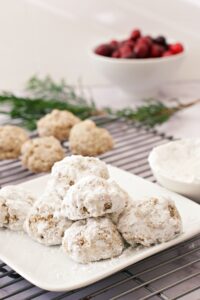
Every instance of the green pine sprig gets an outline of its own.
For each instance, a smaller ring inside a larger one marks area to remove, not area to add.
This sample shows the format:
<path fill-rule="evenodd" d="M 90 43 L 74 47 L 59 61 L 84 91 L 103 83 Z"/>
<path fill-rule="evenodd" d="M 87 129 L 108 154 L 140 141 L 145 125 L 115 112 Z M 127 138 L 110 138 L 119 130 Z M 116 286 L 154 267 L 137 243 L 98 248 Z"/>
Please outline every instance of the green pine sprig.
<path fill-rule="evenodd" d="M 199 99 L 186 104 L 181 104 L 178 102 L 174 107 L 169 107 L 165 104 L 154 99 L 151 99 L 135 109 L 128 107 L 118 110 L 114 110 L 110 108 L 106 108 L 102 110 L 98 109 L 93 99 L 89 99 L 84 96 L 83 93 L 77 93 L 77 91 L 74 87 L 69 85 L 63 80 L 58 83 L 52 80 L 52 78 L 48 76 L 43 79 L 38 78 L 37 76 L 33 76 L 27 83 L 24 93 L 25 96 L 17 96 L 16 94 L 8 92 L 2 92 L 0 95 L 0 113 L 6 114 L 12 119 L 18 120 L 22 126 L 30 130 L 35 130 L 37 120 L 54 109 L 67 110 L 73 113 L 81 119 L 85 119 L 95 115 L 106 114 L 110 114 L 114 116 L 138 122 L 147 126 L 152 127 L 165 122 L 177 112 L 183 109 L 193 105 L 200 101 Z"/>

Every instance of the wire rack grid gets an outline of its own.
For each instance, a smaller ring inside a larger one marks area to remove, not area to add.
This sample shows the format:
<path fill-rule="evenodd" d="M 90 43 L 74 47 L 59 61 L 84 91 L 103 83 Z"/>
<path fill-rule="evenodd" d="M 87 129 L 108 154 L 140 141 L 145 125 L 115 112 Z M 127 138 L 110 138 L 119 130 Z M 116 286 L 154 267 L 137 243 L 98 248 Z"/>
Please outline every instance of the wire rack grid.
<path fill-rule="evenodd" d="M 43 290 L 28 282 L 3 262 L 0 262 L 0 299 L 21 300 L 28 300 L 32 299 L 41 300 L 57 300 L 61 299 L 72 300 L 114 300 L 118 299 L 122 300 L 173 300 L 177 299 L 184 300 L 200 300 L 200 236 L 195 236 L 194 238 L 146 259 L 131 266 L 105 279 L 84 288 L 75 291 L 55 293 Z M 115 119 L 100 117 L 95 119 L 97 124 L 108 129 L 112 135 L 115 141 L 115 148 L 111 151 L 100 156 L 104 161 L 140 176 L 153 182 L 155 181 L 148 164 L 147 159 L 149 153 L 153 147 L 167 142 L 173 138 L 130 122 L 119 119 Z M 39 175 L 33 173 L 22 167 L 19 160 L 13 160 L 0 162 L 0 185 L 15 184 L 31 179 Z M 66 155 L 70 154 L 67 141 L 63 145 L 66 151 Z"/>

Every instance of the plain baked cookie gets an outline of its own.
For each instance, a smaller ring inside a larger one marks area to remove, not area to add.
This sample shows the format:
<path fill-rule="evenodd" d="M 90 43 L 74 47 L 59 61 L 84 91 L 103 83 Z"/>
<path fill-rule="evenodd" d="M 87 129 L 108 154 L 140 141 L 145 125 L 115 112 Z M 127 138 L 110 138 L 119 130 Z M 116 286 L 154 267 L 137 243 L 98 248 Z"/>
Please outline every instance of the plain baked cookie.
<path fill-rule="evenodd" d="M 97 158 L 91 157 L 85 157 L 78 155 L 74 155 L 63 158 L 64 159 L 54 164 L 52 169 L 51 178 L 48 183 L 48 187 L 56 189 L 55 190 L 62 199 L 66 194 L 69 188 L 82 178 L 89 175 L 93 175 L 107 179 L 109 178 L 109 175 L 107 167 L 105 163 Z"/>
<path fill-rule="evenodd" d="M 81 122 L 73 127 L 70 133 L 69 140 L 69 145 L 71 150 L 73 154 L 78 154 L 86 156 L 95 156 L 106 152 L 112 149 L 114 144 L 113 141 L 112 137 L 108 131 L 106 129 L 97 127 L 96 125 L 93 121 L 89 120 L 84 120 L 86 121 Z"/>
<path fill-rule="evenodd" d="M 64 236 L 64 232 L 70 225 L 71 227 L 72 222 L 66 218 L 62 217 L 60 213 L 61 202 L 60 198 L 56 194 L 51 191 L 50 193 L 46 192 L 35 204 L 32 208 L 27 217 L 24 224 L 24 229 L 31 238 L 36 241 L 42 244 L 49 245 L 56 245 L 61 244 L 62 238 Z"/>
<path fill-rule="evenodd" d="M 122 253 L 124 246 L 123 240 L 121 236 L 117 230 L 115 225 L 111 221 L 111 220 L 105 217 L 100 218 L 92 218 L 75 222 L 71 227 L 66 230 L 62 243 L 63 249 L 74 261 L 81 263 L 88 263 L 94 261 L 98 261 L 102 259 L 106 259 L 111 258 L 118 256 Z"/>
<path fill-rule="evenodd" d="M 149 199 L 137 202 L 134 205 L 127 207 L 123 213 L 120 217 L 117 227 L 126 241 L 131 245 L 140 244 L 147 246 L 168 241 L 174 238 L 177 234 L 181 233 L 182 229 L 182 225 L 181 218 L 177 209 L 173 201 L 169 199 L 161 198 L 149 198 Z"/>
<path fill-rule="evenodd" d="M 36 199 L 35 198 L 31 193 L 24 189 L 20 187 L 16 186 L 5 186 L 7 187 L 3 187 L 0 191 L 0 227 L 3 227 L 8 228 L 15 231 L 22 230 L 23 230 L 23 224 L 26 217 Z"/>
<path fill-rule="evenodd" d="M 28 135 L 25 130 L 16 126 L 6 125 L 4 126 L 0 126 L 0 160 L 5 159 L 11 159 L 18 158 L 21 152 L 21 147 L 26 140 L 28 139 Z"/>
<path fill-rule="evenodd" d="M 62 203 L 62 214 L 72 220 L 78 220 L 87 218 L 91 217 L 95 217 L 104 216 L 109 213 L 122 212 L 125 207 L 127 201 L 128 195 L 114 180 L 110 179 L 106 180 L 102 178 L 94 176 L 87 176 L 79 181 L 69 189 Z"/>
<path fill-rule="evenodd" d="M 42 138 L 36 138 L 28 141 L 24 143 L 21 149 L 22 154 L 21 158 L 23 165 L 33 172 L 46 172 L 50 171 L 54 163 L 64 158 L 64 150 L 61 145 L 59 141 L 53 137 L 44 137 Z"/>
<path fill-rule="evenodd" d="M 37 129 L 40 136 L 53 136 L 57 138 L 58 140 L 62 141 L 68 139 L 71 128 L 81 120 L 70 112 L 65 110 L 61 111 L 61 110 L 54 109 L 52 112 L 46 115 L 40 119 L 37 123 Z"/>

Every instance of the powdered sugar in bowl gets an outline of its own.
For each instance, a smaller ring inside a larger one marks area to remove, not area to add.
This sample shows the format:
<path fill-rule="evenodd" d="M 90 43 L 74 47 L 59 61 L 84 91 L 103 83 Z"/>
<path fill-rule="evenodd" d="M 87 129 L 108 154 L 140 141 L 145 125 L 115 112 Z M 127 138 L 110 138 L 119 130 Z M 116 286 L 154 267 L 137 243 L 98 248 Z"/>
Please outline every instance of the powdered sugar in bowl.
<path fill-rule="evenodd" d="M 155 177 L 160 184 L 168 189 L 184 195 L 197 201 L 200 202 L 200 139 L 181 139 L 183 140 L 174 141 L 154 148 L 151 152 L 149 156 L 149 163 Z"/>

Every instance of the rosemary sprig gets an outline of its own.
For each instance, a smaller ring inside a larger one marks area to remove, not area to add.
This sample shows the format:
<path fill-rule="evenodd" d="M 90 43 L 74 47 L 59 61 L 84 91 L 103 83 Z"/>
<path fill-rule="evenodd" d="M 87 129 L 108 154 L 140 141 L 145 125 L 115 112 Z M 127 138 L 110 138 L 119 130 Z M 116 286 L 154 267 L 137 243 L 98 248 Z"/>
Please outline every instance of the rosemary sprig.
<path fill-rule="evenodd" d="M 80 104 L 84 105 L 88 104 L 88 102 L 93 104 L 94 105 L 93 101 L 91 98 L 89 101 L 80 95 L 78 95 L 73 87 L 67 84 L 66 83 L 62 78 L 60 82 L 54 82 L 50 76 L 47 76 L 43 79 L 41 79 L 34 75 L 34 76 L 30 78 L 26 85 L 25 92 L 32 98 L 38 98 L 47 100 L 51 100 L 54 99 L 58 101 L 66 101 L 71 104 Z"/>
<path fill-rule="evenodd" d="M 167 121 L 177 112 L 187 108 L 196 104 L 200 102 L 200 99 L 198 99 L 185 104 L 183 104 L 177 101 L 175 106 L 170 107 L 159 101 L 151 100 L 149 101 L 145 104 L 139 107 L 134 110 L 131 108 L 125 108 L 116 112 L 116 115 L 120 117 L 124 117 L 124 118 L 138 122 L 149 127 L 154 127 Z"/>
<path fill-rule="evenodd" d="M 54 109 L 66 110 L 70 111 L 82 119 L 101 114 L 111 114 L 115 116 L 138 122 L 150 127 L 153 127 L 166 121 L 177 112 L 192 105 L 196 104 L 199 100 L 194 101 L 187 104 L 182 104 L 178 103 L 174 107 L 169 107 L 160 101 L 154 100 L 149 101 L 142 105 L 134 109 L 132 108 L 126 108 L 119 110 L 115 110 L 108 108 L 101 110 L 97 109 L 93 99 L 86 99 L 83 95 L 79 95 L 73 87 L 66 84 L 64 80 L 62 80 L 58 83 L 55 82 L 48 76 L 43 79 L 39 79 L 37 76 L 33 76 L 27 83 L 25 91 L 25 96 L 18 96 L 9 92 L 3 92 L 0 96 L 0 105 L 3 104 L 9 105 L 3 110 L 1 107 L 0 112 L 7 115 L 13 119 L 18 119 L 23 126 L 30 130 L 34 130 L 36 127 L 36 121 L 49 112 Z"/>
<path fill-rule="evenodd" d="M 69 102 L 51 99 L 47 100 L 40 98 L 35 98 L 35 99 L 24 97 L 19 97 L 12 94 L 2 94 L 0 97 L 0 103 L 6 103 L 10 105 L 10 110 L 6 111 L 6 110 L 2 113 L 9 115 L 13 119 L 18 119 L 22 121 L 22 126 L 26 127 L 30 130 L 36 129 L 36 120 L 40 119 L 43 116 L 48 113 L 52 110 L 56 108 L 62 110 L 66 110 L 70 111 L 82 119 L 84 119 L 96 114 L 96 109 L 94 105 L 85 104 L 83 103 L 73 104 Z"/>
<path fill-rule="evenodd" d="M 42 80 L 34 76 L 28 81 L 25 91 L 25 96 L 18 96 L 12 93 L 8 92 L 3 92 L 0 96 L 0 104 L 8 104 L 8 108 L 4 110 L 1 109 L 0 113 L 6 114 L 13 119 L 17 119 L 22 122 L 20 124 L 30 130 L 34 130 L 36 127 L 36 121 L 46 114 L 55 109 L 66 110 L 70 111 L 82 119 L 85 119 L 99 113 L 92 99 L 86 99 L 78 95 L 73 87 L 66 84 L 63 80 L 59 83 L 55 83 L 49 76 Z"/>

